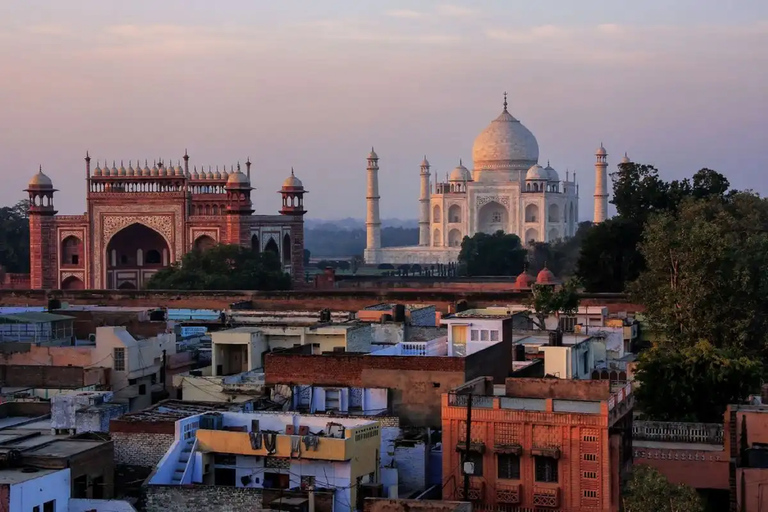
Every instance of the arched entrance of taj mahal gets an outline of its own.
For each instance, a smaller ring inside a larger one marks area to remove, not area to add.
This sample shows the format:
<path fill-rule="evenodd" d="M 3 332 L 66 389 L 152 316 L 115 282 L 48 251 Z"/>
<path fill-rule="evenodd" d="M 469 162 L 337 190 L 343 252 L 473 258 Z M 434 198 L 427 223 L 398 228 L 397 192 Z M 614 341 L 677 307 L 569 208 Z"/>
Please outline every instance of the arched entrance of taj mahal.
<path fill-rule="evenodd" d="M 156 271 L 171 265 L 171 252 L 170 247 L 163 235 L 151 228 L 141 223 L 134 223 L 123 228 L 113 235 L 107 244 L 105 252 L 106 283 L 108 289 L 116 289 L 127 290 L 144 288 Z"/>

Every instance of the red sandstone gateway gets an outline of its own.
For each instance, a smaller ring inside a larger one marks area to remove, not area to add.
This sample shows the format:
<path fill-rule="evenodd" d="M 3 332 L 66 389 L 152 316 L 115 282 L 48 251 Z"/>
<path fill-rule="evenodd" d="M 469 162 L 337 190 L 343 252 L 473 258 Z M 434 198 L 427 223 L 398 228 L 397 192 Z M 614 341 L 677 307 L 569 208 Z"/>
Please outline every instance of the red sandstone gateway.
<path fill-rule="evenodd" d="M 146 160 L 142 166 L 140 162 L 100 167 L 99 162 L 92 172 L 90 155 L 86 155 L 85 178 L 87 193 L 87 212 L 83 215 L 58 215 L 54 207 L 54 188 L 51 179 L 40 170 L 31 180 L 26 191 L 29 196 L 31 289 L 141 289 L 155 272 L 181 259 L 185 253 L 194 248 L 203 249 L 217 243 L 239 244 L 257 251 L 272 251 L 280 257 L 285 271 L 291 274 L 295 282 L 303 282 L 303 221 L 305 188 L 292 171 L 281 187 L 282 205 L 278 215 L 253 215 L 250 177 L 251 161 L 246 161 L 246 173 L 241 172 L 239 163 L 228 170 L 193 168 L 190 172 L 189 157 L 185 151 L 182 164 L 155 162 L 150 169 Z"/>

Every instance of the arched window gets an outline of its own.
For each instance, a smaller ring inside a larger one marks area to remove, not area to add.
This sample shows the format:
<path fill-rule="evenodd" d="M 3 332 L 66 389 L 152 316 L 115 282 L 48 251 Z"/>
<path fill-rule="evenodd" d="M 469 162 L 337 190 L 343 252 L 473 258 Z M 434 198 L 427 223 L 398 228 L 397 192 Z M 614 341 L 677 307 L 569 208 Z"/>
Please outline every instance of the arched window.
<path fill-rule="evenodd" d="M 62 265 L 69 265 L 78 266 L 82 264 L 82 255 L 83 249 L 81 240 L 75 236 L 68 236 L 62 241 L 61 254 L 61 261 Z"/>
<path fill-rule="evenodd" d="M 435 205 L 433 209 L 433 223 L 440 223 L 441 221 L 441 211 L 439 206 Z"/>
<path fill-rule="evenodd" d="M 551 204 L 549 207 L 549 222 L 554 223 L 558 223 L 561 221 L 560 218 L 560 210 L 559 205 L 555 204 Z"/>
<path fill-rule="evenodd" d="M 196 239 L 194 243 L 194 249 L 200 251 L 205 251 L 211 248 L 217 244 L 214 239 L 207 235 L 202 235 Z"/>
<path fill-rule="evenodd" d="M 279 257 L 279 249 L 277 244 L 274 239 L 270 237 L 265 247 L 265 252 L 271 252 L 277 256 Z"/>
<path fill-rule="evenodd" d="M 537 204 L 528 204 L 525 209 L 525 222 L 538 222 L 539 218 L 539 210 Z"/>
<path fill-rule="evenodd" d="M 456 247 L 461 246 L 462 238 L 460 230 L 456 229 L 452 229 L 448 235 L 448 245 L 452 247 Z"/>
<path fill-rule="evenodd" d="M 538 232 L 536 229 L 532 228 L 525 231 L 525 244 L 538 241 L 539 237 Z"/>
<path fill-rule="evenodd" d="M 283 260 L 284 264 L 291 264 L 291 241 L 290 236 L 287 232 L 283 238 Z"/>
<path fill-rule="evenodd" d="M 252 251 L 256 253 L 260 253 L 261 249 L 258 236 L 255 233 L 251 238 L 251 247 Z"/>
<path fill-rule="evenodd" d="M 153 249 L 146 252 L 146 265 L 155 265 L 162 264 L 162 256 L 160 251 Z"/>
<path fill-rule="evenodd" d="M 451 223 L 460 223 L 462 220 L 462 211 L 459 205 L 453 204 L 455 205 L 450 206 L 448 212 L 448 221 Z"/>
<path fill-rule="evenodd" d="M 442 241 L 440 229 L 436 229 L 434 230 L 433 239 L 433 246 L 436 247 L 441 247 L 442 245 Z"/>

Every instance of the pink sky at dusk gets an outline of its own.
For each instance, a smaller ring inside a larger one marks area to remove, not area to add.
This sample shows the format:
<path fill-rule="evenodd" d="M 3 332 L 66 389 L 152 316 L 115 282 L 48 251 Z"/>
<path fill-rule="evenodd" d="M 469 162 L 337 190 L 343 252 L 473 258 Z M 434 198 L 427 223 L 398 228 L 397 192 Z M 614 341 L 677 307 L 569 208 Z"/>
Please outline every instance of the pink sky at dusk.
<path fill-rule="evenodd" d="M 671 13 L 661 0 L 617 7 L 616 2 L 553 0 L 535 8 L 527 2 L 324 2 L 196 1 L 131 2 L 4 0 L 0 5 L 0 152 L 4 158 L 0 204 L 11 204 L 24 197 L 21 191 L 40 164 L 55 183 L 59 211 L 68 215 L 85 211 L 84 151 L 88 150 L 95 161 L 178 160 L 188 148 L 191 166 L 231 166 L 250 157 L 253 163 L 256 213 L 275 213 L 281 202 L 276 192 L 292 167 L 310 191 L 306 201 L 310 218 L 365 217 L 365 157 L 373 144 L 379 156 L 382 217 L 417 218 L 419 162 L 425 153 L 441 178 L 462 160 L 470 162 L 473 139 L 501 110 L 502 92 L 509 92 L 509 110 L 537 136 L 543 162 L 550 161 L 560 174 L 576 169 L 581 187 L 581 221 L 591 218 L 594 150 L 603 141 L 612 169 L 626 150 L 635 161 L 657 165 L 665 179 L 685 177 L 706 166 L 726 174 L 734 187 L 768 193 L 764 168 L 767 157 L 768 111 L 768 2 L 744 0 L 737 10 L 713 1 L 681 1 Z"/>

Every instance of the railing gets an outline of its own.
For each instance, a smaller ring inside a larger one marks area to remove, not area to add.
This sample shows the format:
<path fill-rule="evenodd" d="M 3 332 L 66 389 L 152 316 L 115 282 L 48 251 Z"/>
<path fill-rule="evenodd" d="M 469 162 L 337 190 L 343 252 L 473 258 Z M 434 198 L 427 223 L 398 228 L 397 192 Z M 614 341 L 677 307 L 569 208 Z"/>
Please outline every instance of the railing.
<path fill-rule="evenodd" d="M 647 421 L 633 421 L 632 435 L 634 440 L 646 440 L 666 442 L 677 442 L 722 445 L 724 441 L 723 425 L 716 423 L 660 422 Z"/>
<path fill-rule="evenodd" d="M 533 500 L 533 505 L 537 507 L 554 508 L 559 508 L 559 488 L 548 488 L 534 487 Z"/>
<path fill-rule="evenodd" d="M 632 392 L 631 382 L 627 382 L 620 387 L 616 393 L 611 396 L 608 401 L 608 405 L 609 411 L 614 409 L 618 405 L 630 396 Z"/>
<path fill-rule="evenodd" d="M 476 396 L 472 395 L 472 408 L 486 408 L 490 409 L 494 408 L 494 397 L 490 396 Z M 462 394 L 450 393 L 448 397 L 448 402 L 449 406 L 462 407 L 467 407 L 468 401 L 468 395 Z"/>

